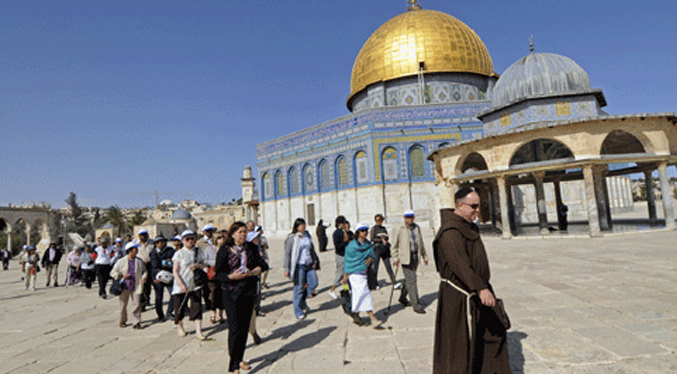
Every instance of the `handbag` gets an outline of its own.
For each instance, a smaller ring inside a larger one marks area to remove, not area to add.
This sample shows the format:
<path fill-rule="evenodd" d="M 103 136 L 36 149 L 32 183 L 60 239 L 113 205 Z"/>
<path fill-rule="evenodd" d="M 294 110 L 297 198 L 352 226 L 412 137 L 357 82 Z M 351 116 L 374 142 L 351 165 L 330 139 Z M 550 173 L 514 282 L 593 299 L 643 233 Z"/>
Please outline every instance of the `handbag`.
<path fill-rule="evenodd" d="M 160 270 L 157 275 L 156 278 L 159 282 L 166 284 L 172 284 L 174 279 L 173 274 L 170 272 L 166 270 Z"/>
<path fill-rule="evenodd" d="M 195 286 L 198 287 L 202 287 L 206 285 L 208 281 L 207 276 L 207 275 L 201 268 L 199 269 L 194 269 L 193 271 Z M 195 264 L 199 263 L 199 248 L 196 247 L 195 254 Z"/>
<path fill-rule="evenodd" d="M 495 305 L 492 308 L 498 319 L 503 327 L 506 331 L 510 329 L 511 323 L 508 315 L 505 309 L 504 303 L 502 299 L 496 299 Z"/>
<path fill-rule="evenodd" d="M 123 280 L 113 280 L 109 290 L 110 294 L 117 296 L 120 296 L 124 287 Z"/>
<path fill-rule="evenodd" d="M 340 296 L 342 304 L 343 312 L 350 316 L 352 316 L 353 315 L 352 310 L 352 294 L 351 289 L 347 286 L 349 285 L 344 285 L 343 289 L 340 292 Z"/>
<path fill-rule="evenodd" d="M 207 272 L 207 276 L 209 280 L 213 280 L 215 276 L 215 266 L 210 266 L 212 267 L 209 267 Z"/>

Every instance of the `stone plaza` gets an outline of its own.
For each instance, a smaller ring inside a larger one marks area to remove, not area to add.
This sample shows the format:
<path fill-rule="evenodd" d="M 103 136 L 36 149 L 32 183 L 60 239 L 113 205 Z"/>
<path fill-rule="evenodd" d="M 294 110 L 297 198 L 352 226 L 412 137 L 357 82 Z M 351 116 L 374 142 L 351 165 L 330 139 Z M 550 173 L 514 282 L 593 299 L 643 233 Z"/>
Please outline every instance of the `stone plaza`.
<path fill-rule="evenodd" d="M 614 233 L 594 239 L 581 235 L 541 239 L 525 237 L 505 241 L 493 236 L 485 238 L 493 273 L 492 282 L 499 297 L 504 298 L 513 326 L 509 333 L 510 357 L 513 373 L 677 373 L 677 263 L 674 255 L 677 232 L 660 229 L 643 232 Z M 154 310 L 143 314 L 144 331 L 118 328 L 118 303 L 116 299 L 100 300 L 95 291 L 79 287 L 44 288 L 44 272 L 39 274 L 37 292 L 24 291 L 17 261 L 12 261 L 9 271 L 0 272 L 2 287 L 0 313 L 0 373 L 202 373 L 225 372 L 227 367 L 227 325 L 204 324 L 210 340 L 202 342 L 194 338 L 192 323 L 186 324 L 189 336 L 178 338 L 172 322 L 156 323 Z M 254 346 L 250 337 L 245 357 L 252 365 L 251 373 L 428 373 L 432 371 L 433 335 L 439 279 L 432 263 L 419 269 L 419 292 L 428 314 L 418 315 L 397 303 L 398 291 L 388 313 L 389 285 L 373 292 L 377 317 L 385 321 L 386 329 L 380 331 L 354 325 L 327 293 L 335 268 L 332 250 L 321 254 L 320 294 L 308 301 L 312 311 L 305 320 L 296 321 L 291 303 L 291 282 L 285 279 L 281 268 L 282 240 L 271 240 L 271 271 L 261 308 L 267 315 L 258 319 L 258 332 L 263 338 L 262 345 Z M 65 276 L 65 261 L 60 268 L 60 279 Z M 432 243 L 429 234 L 425 244 Z M 380 279 L 386 276 L 381 268 Z"/>

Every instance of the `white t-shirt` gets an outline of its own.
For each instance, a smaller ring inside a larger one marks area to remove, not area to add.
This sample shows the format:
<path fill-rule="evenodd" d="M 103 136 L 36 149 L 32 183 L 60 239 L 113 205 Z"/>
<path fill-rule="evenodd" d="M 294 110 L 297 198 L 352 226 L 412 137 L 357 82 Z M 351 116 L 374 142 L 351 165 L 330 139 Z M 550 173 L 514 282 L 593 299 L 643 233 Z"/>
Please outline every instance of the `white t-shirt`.
<path fill-rule="evenodd" d="M 102 246 L 98 246 L 95 250 L 97 257 L 95 261 L 96 266 L 97 265 L 110 265 L 111 263 L 113 251 L 113 247 L 109 246 L 110 247 L 103 248 Z"/>

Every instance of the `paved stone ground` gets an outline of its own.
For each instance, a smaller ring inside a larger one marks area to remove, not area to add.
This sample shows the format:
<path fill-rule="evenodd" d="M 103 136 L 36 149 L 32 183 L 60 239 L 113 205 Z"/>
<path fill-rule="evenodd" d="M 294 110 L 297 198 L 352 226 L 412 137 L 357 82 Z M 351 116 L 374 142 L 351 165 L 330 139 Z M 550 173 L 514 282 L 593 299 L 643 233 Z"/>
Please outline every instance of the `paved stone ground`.
<path fill-rule="evenodd" d="M 677 262 L 675 255 L 677 232 L 658 230 L 631 234 L 618 234 L 596 239 L 581 237 L 538 239 L 486 239 L 496 291 L 505 301 L 513 323 L 509 336 L 511 363 L 514 373 L 677 373 Z M 0 372 L 40 373 L 203 373 L 226 372 L 228 357 L 226 349 L 227 326 L 207 324 L 207 332 L 213 341 L 200 342 L 191 334 L 184 338 L 178 338 L 171 322 L 154 323 L 154 311 L 143 314 L 145 330 L 120 329 L 117 325 L 118 300 L 99 300 L 96 291 L 82 288 L 44 288 L 44 271 L 38 275 L 38 291 L 24 291 L 17 263 L 13 260 L 10 271 L 0 272 Z M 273 267 L 262 308 L 268 315 L 258 320 L 259 332 L 264 339 L 262 346 L 248 346 L 245 356 L 254 368 L 248 373 L 430 373 L 438 278 L 432 264 L 419 272 L 419 288 L 428 313 L 420 316 L 396 304 L 385 316 L 391 287 L 385 287 L 373 294 L 378 317 L 387 320 L 384 331 L 353 325 L 326 292 L 334 272 L 333 252 L 322 253 L 323 269 L 320 273 L 320 295 L 308 301 L 312 311 L 306 320 L 296 322 L 291 305 L 291 283 L 282 277 L 280 240 L 273 240 L 271 254 Z M 64 280 L 65 270 L 62 265 L 60 278 Z"/>

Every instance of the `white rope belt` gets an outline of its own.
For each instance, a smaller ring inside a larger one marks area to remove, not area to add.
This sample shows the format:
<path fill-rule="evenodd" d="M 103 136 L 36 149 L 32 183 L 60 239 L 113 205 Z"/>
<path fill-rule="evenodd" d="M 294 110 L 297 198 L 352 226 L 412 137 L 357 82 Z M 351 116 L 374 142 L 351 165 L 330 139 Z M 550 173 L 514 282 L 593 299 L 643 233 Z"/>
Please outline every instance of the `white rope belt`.
<path fill-rule="evenodd" d="M 469 341 L 472 341 L 472 316 L 470 306 L 471 308 L 471 298 L 477 294 L 475 293 L 469 293 L 447 279 L 442 278 L 441 281 L 448 284 L 466 296 L 466 312 L 468 327 L 468 333 Z"/>

